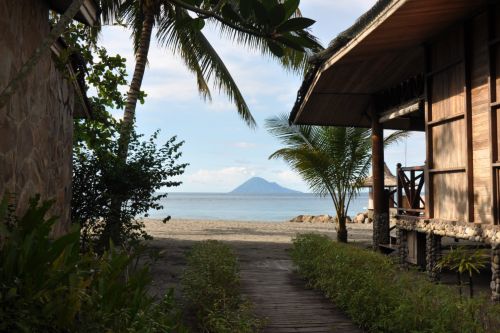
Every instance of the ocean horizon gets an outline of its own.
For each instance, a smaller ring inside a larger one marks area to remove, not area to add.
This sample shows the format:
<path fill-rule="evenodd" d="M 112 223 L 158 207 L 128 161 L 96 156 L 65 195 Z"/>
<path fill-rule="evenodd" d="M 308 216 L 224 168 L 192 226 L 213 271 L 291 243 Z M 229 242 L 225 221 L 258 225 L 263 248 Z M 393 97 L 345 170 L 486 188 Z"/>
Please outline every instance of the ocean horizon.
<path fill-rule="evenodd" d="M 332 200 L 328 197 L 320 197 L 316 194 L 308 193 L 286 194 L 242 194 L 220 193 L 200 193 L 174 192 L 168 194 L 167 198 L 160 202 L 165 207 L 161 210 L 153 210 L 149 212 L 149 218 L 164 218 L 170 215 L 172 219 L 197 219 L 251 221 L 274 222 L 282 222 L 287 221 L 299 215 L 320 215 L 327 214 L 332 216 L 336 215 Z M 361 212 L 366 211 L 368 204 L 368 193 L 362 192 L 352 200 L 347 214 L 352 217 Z"/>

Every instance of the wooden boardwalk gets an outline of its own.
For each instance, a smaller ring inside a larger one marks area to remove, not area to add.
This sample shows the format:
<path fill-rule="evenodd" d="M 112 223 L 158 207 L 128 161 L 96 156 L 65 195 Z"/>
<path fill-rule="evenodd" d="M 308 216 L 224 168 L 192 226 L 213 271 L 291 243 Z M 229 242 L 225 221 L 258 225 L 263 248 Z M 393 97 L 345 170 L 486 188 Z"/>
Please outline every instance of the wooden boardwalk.
<path fill-rule="evenodd" d="M 247 245 L 240 245 L 236 247 L 240 259 L 242 284 L 244 294 L 254 303 L 256 314 L 263 318 L 267 318 L 267 324 L 263 331 L 265 333 L 280 333 L 303 332 L 312 333 L 329 332 L 360 333 L 364 332 L 356 326 L 340 311 L 320 293 L 306 288 L 304 282 L 293 273 L 292 263 L 287 254 L 288 244 L 280 247 L 270 247 L 263 244 L 251 243 Z"/>

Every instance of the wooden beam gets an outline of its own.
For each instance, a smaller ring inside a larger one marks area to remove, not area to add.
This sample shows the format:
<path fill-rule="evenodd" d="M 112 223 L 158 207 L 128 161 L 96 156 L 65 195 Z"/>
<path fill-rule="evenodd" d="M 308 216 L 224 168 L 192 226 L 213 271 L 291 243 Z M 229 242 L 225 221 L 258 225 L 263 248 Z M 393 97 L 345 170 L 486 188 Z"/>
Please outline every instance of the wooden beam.
<path fill-rule="evenodd" d="M 376 213 L 383 213 L 383 208 L 384 204 L 383 200 L 384 182 L 384 163 L 383 132 L 383 128 L 377 118 L 376 112 L 372 112 L 372 173 L 373 185 L 374 199 L 373 197 L 374 211 Z"/>
<path fill-rule="evenodd" d="M 493 224 L 499 224 L 498 208 L 498 190 L 499 192 L 497 175 L 495 167 L 498 158 L 497 135 L 497 103 L 498 103 L 496 91 L 496 73 L 497 69 L 496 63 L 497 49 L 498 45 L 496 42 L 500 37 L 496 35 L 496 29 L 495 25 L 496 21 L 496 9 L 493 5 L 489 7 L 488 16 L 488 31 L 488 41 L 490 42 L 488 46 L 488 67 L 489 71 L 488 80 L 488 84 L 490 104 L 490 108 L 488 113 L 489 127 L 490 131 L 489 136 L 490 144 L 491 174 L 491 180 L 490 187 L 492 192 L 491 209 L 493 220 Z"/>
<path fill-rule="evenodd" d="M 390 120 L 392 120 L 406 115 L 420 110 L 422 109 L 422 104 L 420 100 L 419 100 L 409 105 L 408 105 L 404 107 L 399 107 L 383 112 L 380 117 L 379 120 L 380 123 L 384 123 Z"/>
<path fill-rule="evenodd" d="M 433 178 L 428 170 L 433 168 L 433 139 L 432 141 L 433 130 L 431 125 L 428 124 L 432 122 L 432 76 L 426 76 L 425 85 L 425 120 L 426 142 L 426 167 L 424 172 L 425 182 L 425 199 L 426 203 L 425 208 L 425 216 L 429 218 L 434 218 L 434 208 L 433 199 L 434 195 L 433 182 Z M 431 51 L 429 45 L 425 45 L 425 72 L 428 73 L 432 71 Z"/>
<path fill-rule="evenodd" d="M 465 81 L 464 90 L 465 130 L 466 134 L 466 153 L 465 151 L 466 161 L 467 193 L 468 200 L 467 201 L 467 214 L 468 222 L 474 222 L 475 218 L 474 209 L 474 182 L 473 149 L 472 117 L 472 80 L 471 82 L 472 43 L 471 28 L 468 22 L 465 22 L 463 28 L 464 70 L 464 77 Z"/>

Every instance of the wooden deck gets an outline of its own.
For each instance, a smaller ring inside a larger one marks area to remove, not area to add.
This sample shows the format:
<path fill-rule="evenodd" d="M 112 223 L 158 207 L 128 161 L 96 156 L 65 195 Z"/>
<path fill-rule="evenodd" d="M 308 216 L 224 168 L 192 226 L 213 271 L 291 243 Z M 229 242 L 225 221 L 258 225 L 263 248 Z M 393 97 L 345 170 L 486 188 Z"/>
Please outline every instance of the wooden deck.
<path fill-rule="evenodd" d="M 305 332 L 309 333 L 330 332 L 359 333 L 364 332 L 356 326 L 340 311 L 320 293 L 306 288 L 305 283 L 293 273 L 292 263 L 287 254 L 288 245 L 284 245 L 280 248 L 271 250 L 269 246 L 254 243 L 246 246 L 242 245 L 237 246 L 241 264 L 241 273 L 243 292 L 254 303 L 256 313 L 260 316 L 267 319 L 267 324 L 264 329 L 263 333 L 278 333 Z"/>

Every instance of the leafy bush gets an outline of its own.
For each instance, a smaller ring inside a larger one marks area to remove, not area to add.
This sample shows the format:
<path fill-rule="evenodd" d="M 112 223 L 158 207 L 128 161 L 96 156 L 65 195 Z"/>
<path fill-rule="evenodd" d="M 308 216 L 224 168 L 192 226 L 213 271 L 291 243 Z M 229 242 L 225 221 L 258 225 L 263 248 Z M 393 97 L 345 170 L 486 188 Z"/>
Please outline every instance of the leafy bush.
<path fill-rule="evenodd" d="M 426 279 L 411 273 L 398 271 L 387 257 L 373 252 L 334 242 L 325 236 L 317 235 L 299 235 L 294 241 L 292 256 L 300 274 L 307 279 L 311 286 L 322 291 L 338 306 L 345 311 L 359 325 L 372 332 L 498 332 L 500 328 L 500 306 L 492 304 L 485 298 L 469 299 L 461 299 L 453 289 L 447 286 L 433 284 Z"/>
<path fill-rule="evenodd" d="M 101 256 L 89 252 L 81 254 L 79 250 L 79 234 L 77 230 L 54 240 L 49 237 L 55 218 L 46 219 L 45 215 L 50 207 L 50 203 L 39 204 L 35 198 L 23 217 L 8 223 L 13 217 L 9 215 L 5 199 L 0 206 L 0 332 L 169 332 L 177 328 L 181 331 L 171 292 L 159 304 L 147 294 L 147 288 L 150 282 L 150 275 L 147 267 L 135 269 L 131 264 L 135 257 L 123 253 L 113 246 Z"/>
<path fill-rule="evenodd" d="M 202 332 L 223 333 L 250 333 L 258 331 L 261 323 L 252 313 L 250 303 L 241 296 L 240 287 L 239 268 L 235 254 L 228 246 L 216 241 L 206 241 L 195 245 L 188 255 L 187 267 L 182 279 L 183 290 L 190 307 L 194 311 L 200 328 Z"/>
<path fill-rule="evenodd" d="M 148 238 L 144 230 L 144 224 L 135 217 L 142 215 L 146 217 L 149 210 L 163 208 L 159 201 L 168 195 L 157 192 L 162 188 L 177 186 L 181 183 L 170 179 L 182 174 L 187 164 L 177 164 L 177 160 L 181 157 L 180 149 L 183 143 L 173 137 L 163 145 L 158 147 L 156 143 L 158 131 L 146 141 L 140 141 L 140 136 L 134 135 L 130 143 L 129 156 L 125 164 L 116 154 L 117 142 L 113 140 L 97 148 L 90 150 L 88 145 L 82 143 L 82 147 L 74 150 L 73 159 L 73 178 L 72 221 L 80 223 L 82 230 L 82 242 L 84 247 L 90 244 L 106 247 L 111 237 L 116 243 L 127 245 L 135 245 L 139 240 Z M 113 200 L 118 199 L 123 203 L 117 225 L 112 229 L 111 224 L 114 214 L 112 210 Z"/>

